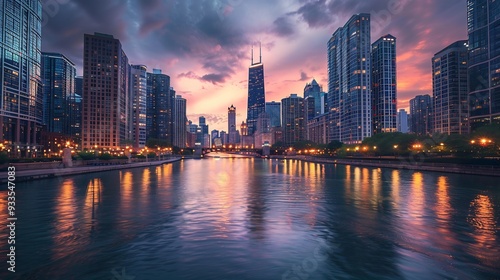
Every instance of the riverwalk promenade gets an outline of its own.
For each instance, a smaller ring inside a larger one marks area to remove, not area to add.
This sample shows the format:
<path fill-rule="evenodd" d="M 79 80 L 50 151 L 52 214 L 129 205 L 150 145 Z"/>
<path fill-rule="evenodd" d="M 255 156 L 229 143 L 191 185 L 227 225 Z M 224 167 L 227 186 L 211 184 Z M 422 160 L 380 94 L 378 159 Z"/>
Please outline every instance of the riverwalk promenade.
<path fill-rule="evenodd" d="M 40 169 L 26 170 L 16 171 L 15 176 L 15 182 L 35 180 L 46 178 L 50 178 L 88 173 L 100 172 L 133 168 L 145 167 L 152 166 L 156 166 L 168 163 L 179 161 L 183 158 L 180 157 L 163 160 L 123 164 L 117 165 L 91 166 L 86 166 L 70 167 L 66 168 L 62 167 L 46 169 Z M 4 183 L 7 181 L 8 173 L 7 171 L 0 173 L 0 182 Z"/>
<path fill-rule="evenodd" d="M 358 166 L 375 167 L 382 168 L 403 169 L 421 171 L 427 171 L 445 173 L 453 173 L 475 175 L 492 176 L 496 176 L 500 177 L 500 165 L 478 165 L 456 164 L 443 163 L 421 162 L 413 162 L 403 158 L 398 160 L 386 161 L 388 160 L 362 159 L 335 159 L 310 156 L 296 155 L 298 156 L 271 156 L 272 159 L 293 159 L 326 164 L 337 164 Z"/>

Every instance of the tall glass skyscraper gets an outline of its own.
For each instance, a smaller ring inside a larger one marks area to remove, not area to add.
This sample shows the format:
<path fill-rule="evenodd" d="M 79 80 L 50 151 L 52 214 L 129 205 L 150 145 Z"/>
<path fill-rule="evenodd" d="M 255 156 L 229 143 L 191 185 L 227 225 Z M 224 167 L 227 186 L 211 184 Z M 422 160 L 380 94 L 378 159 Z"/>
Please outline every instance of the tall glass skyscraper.
<path fill-rule="evenodd" d="M 253 135 L 256 129 L 256 125 L 257 119 L 260 114 L 265 111 L 265 96 L 264 73 L 264 67 L 262 61 L 262 53 L 260 47 L 260 55 L 259 62 L 254 63 L 253 52 L 253 47 L 252 50 L 252 58 L 251 65 L 249 69 L 248 90 L 248 103 L 247 116 L 248 134 Z"/>
<path fill-rule="evenodd" d="M 328 43 L 328 74 L 329 82 L 328 103 L 330 107 L 330 132 L 329 141 L 337 140 L 347 144 L 352 144 L 359 143 L 365 138 L 371 136 L 372 127 L 371 88 L 371 47 L 370 24 L 370 14 L 358 14 L 353 16 L 344 26 L 335 31 Z"/>
<path fill-rule="evenodd" d="M 172 144 L 173 141 L 173 104 L 175 96 L 175 92 L 170 86 L 170 78 L 168 75 L 164 74 L 158 69 L 154 69 L 152 73 L 147 74 L 148 91 L 147 96 L 147 130 L 148 134 L 147 138 L 151 138 L 165 140 Z"/>
<path fill-rule="evenodd" d="M 282 103 L 273 101 L 271 102 L 266 102 L 265 105 L 265 110 L 267 114 L 268 112 L 270 119 L 270 126 L 273 127 L 281 127 L 281 104 Z"/>
<path fill-rule="evenodd" d="M 122 48 L 120 41 L 111 35 L 98 33 L 94 33 L 94 35 L 84 34 L 84 87 L 83 98 L 82 145 L 83 149 L 105 148 L 110 149 L 118 149 L 129 140 L 129 116 L 130 112 L 129 99 L 129 76 L 130 66 L 126 55 Z"/>
<path fill-rule="evenodd" d="M 40 0 L 1 0 L 0 5 L 0 131 L 0 143 L 6 142 L 6 148 L 15 154 L 18 149 L 22 154 L 40 141 L 40 133 L 43 120 L 43 100 L 41 84 L 41 27 L 42 5 Z"/>
<path fill-rule="evenodd" d="M 397 108 L 396 55 L 396 38 L 389 34 L 377 40 L 372 46 L 372 109 L 373 133 L 396 132 L 397 128 L 396 117 L 397 119 Z"/>
<path fill-rule="evenodd" d="M 183 96 L 177 95 L 174 100 L 174 107 L 173 114 L 174 118 L 173 127 L 173 145 L 180 148 L 184 148 L 187 147 L 187 130 L 186 121 L 187 123 L 186 116 L 186 99 L 181 97 Z"/>
<path fill-rule="evenodd" d="M 44 119 L 47 131 L 70 135 L 71 131 L 70 121 L 69 117 L 71 108 L 68 103 L 70 95 L 75 93 L 75 83 L 76 69 L 75 64 L 62 54 L 58 53 L 48 53 L 44 52 L 42 55 L 42 72 Z"/>
<path fill-rule="evenodd" d="M 467 57 L 468 47 L 467 40 L 462 40 L 452 44 L 435 54 L 432 60 L 433 82 L 434 119 L 433 132 L 448 134 L 465 134 L 469 133 L 468 112 L 467 73 Z"/>
<path fill-rule="evenodd" d="M 143 148 L 146 144 L 146 117 L 147 79 L 147 67 L 144 65 L 131 65 L 130 80 L 130 101 L 131 111 L 129 121 L 131 127 L 130 131 L 131 135 L 129 138 L 133 141 L 134 148 Z"/>
<path fill-rule="evenodd" d="M 468 75 L 470 114 L 470 124 L 472 131 L 485 124 L 494 123 L 500 124 L 500 1 L 496 0 L 467 0 L 469 58 Z"/>

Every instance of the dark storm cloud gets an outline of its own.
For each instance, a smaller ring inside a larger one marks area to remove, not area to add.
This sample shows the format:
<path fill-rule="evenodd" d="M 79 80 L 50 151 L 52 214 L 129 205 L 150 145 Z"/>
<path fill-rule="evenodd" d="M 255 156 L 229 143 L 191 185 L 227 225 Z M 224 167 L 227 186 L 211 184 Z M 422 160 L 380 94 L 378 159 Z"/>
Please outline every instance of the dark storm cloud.
<path fill-rule="evenodd" d="M 200 81 L 207 82 L 211 83 L 215 85 L 222 83 L 224 83 L 229 76 L 228 74 L 224 74 L 218 73 L 220 74 L 214 73 L 206 74 L 202 76 L 200 76 L 196 74 L 192 71 L 187 71 L 189 72 L 179 74 L 177 77 L 180 78 L 184 78 L 200 80 Z"/>
<path fill-rule="evenodd" d="M 204 67 L 214 72 L 234 73 L 238 60 L 248 55 L 239 50 L 248 45 L 250 41 L 241 26 L 230 18 L 228 8 L 234 1 L 227 2 L 203 0 L 195 1 L 153 0 L 124 2 L 119 0 L 104 1 L 96 0 L 76 0 L 57 7 L 59 11 L 48 19 L 43 31 L 43 49 L 65 53 L 79 65 L 81 64 L 83 50 L 82 45 L 84 33 L 101 32 L 111 34 L 120 40 L 129 57 L 135 58 L 135 60 L 150 59 L 152 54 L 174 58 L 194 58 L 201 62 Z M 211 74 L 205 79 L 216 82 L 221 81 L 220 77 L 216 77 Z"/>
<path fill-rule="evenodd" d="M 337 16 L 329 11 L 327 5 L 326 0 L 315 0 L 311 1 L 308 1 L 302 6 L 298 9 L 296 13 L 300 15 L 303 20 L 307 23 L 309 27 L 320 27 L 327 26 L 337 21 Z"/>
<path fill-rule="evenodd" d="M 273 22 L 273 26 L 271 30 L 271 32 L 278 36 L 285 37 L 292 35 L 295 33 L 294 26 L 290 21 L 291 20 L 287 17 L 280 17 Z"/>

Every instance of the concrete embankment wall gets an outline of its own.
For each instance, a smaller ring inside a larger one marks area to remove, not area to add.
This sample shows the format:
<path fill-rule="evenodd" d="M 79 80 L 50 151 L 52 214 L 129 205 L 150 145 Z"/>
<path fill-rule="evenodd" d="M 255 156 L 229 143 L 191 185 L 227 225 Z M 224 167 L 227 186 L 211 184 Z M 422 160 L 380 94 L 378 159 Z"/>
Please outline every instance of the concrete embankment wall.
<path fill-rule="evenodd" d="M 306 156 L 273 156 L 270 158 L 287 159 L 292 159 L 301 160 L 318 163 L 362 166 L 384 168 L 401 169 L 436 172 L 447 173 L 453 173 L 488 176 L 500 176 L 500 166 L 486 166 L 459 164 L 426 163 L 422 162 L 394 161 L 352 159 L 329 159 Z"/>

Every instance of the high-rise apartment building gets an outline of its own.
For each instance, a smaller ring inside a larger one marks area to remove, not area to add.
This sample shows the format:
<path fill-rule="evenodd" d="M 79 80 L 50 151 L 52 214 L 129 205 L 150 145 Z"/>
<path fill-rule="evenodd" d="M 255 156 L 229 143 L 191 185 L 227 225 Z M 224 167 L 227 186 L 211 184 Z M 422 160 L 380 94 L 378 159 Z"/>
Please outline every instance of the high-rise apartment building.
<path fill-rule="evenodd" d="M 260 47 L 260 54 L 258 62 L 254 62 L 253 51 L 252 47 L 252 52 L 251 65 L 249 69 L 248 90 L 248 100 L 247 119 L 248 131 L 249 135 L 253 135 L 256 129 L 256 125 L 257 119 L 260 114 L 265 111 L 265 95 L 264 72 L 264 67 L 262 61 L 262 52 Z"/>
<path fill-rule="evenodd" d="M 328 43 L 328 77 L 329 81 L 328 102 L 330 109 L 330 126 L 329 124 L 330 135 L 329 140 L 337 140 L 347 144 L 361 143 L 364 138 L 372 136 L 372 124 L 371 71 L 371 47 L 370 24 L 370 14 L 356 14 L 342 27 L 335 31 Z"/>
<path fill-rule="evenodd" d="M 40 133 L 43 120 L 43 101 L 41 81 L 41 33 L 42 5 L 40 0 L 25 1 L 17 0 L 0 1 L 0 78 L 1 82 L 0 91 L 0 142 L 6 142 L 10 151 L 15 154 L 19 151 L 23 155 L 34 146 L 40 143 Z"/>
<path fill-rule="evenodd" d="M 423 136 L 432 133 L 432 127 L 433 119 L 432 121 L 433 113 L 433 104 L 432 99 L 430 95 L 419 95 L 414 98 L 410 100 L 410 131 L 415 134 Z"/>
<path fill-rule="evenodd" d="M 283 134 L 283 142 L 287 145 L 292 145 L 297 142 L 301 141 L 306 140 L 306 124 L 304 108 L 304 99 L 296 94 L 291 94 L 290 97 L 285 98 L 281 100 L 282 108 Z"/>
<path fill-rule="evenodd" d="M 382 37 L 372 44 L 372 54 L 371 52 L 372 65 L 372 133 L 397 132 L 397 127 L 396 119 L 397 115 L 397 107 L 396 54 L 396 38 L 389 34 Z"/>
<path fill-rule="evenodd" d="M 173 145 L 177 147 L 183 148 L 187 147 L 187 142 L 186 119 L 186 99 L 181 97 L 183 96 L 177 95 L 174 100 L 174 107 L 173 114 L 174 118 L 173 125 Z"/>
<path fill-rule="evenodd" d="M 71 134 L 70 118 L 71 108 L 68 103 L 71 94 L 75 93 L 75 84 L 76 68 L 74 63 L 65 56 L 59 53 L 54 53 L 42 52 L 42 79 L 44 115 L 44 121 L 47 131 L 67 135 Z"/>
<path fill-rule="evenodd" d="M 467 0 L 467 13 L 469 54 L 468 65 L 468 80 L 470 127 L 472 131 L 483 125 L 491 123 L 495 123 L 500 124 L 500 15 L 500 1 L 490 0 Z"/>
<path fill-rule="evenodd" d="M 144 65 L 131 65 L 130 80 L 129 90 L 130 90 L 130 107 L 129 121 L 130 127 L 129 133 L 131 133 L 130 137 L 129 137 L 133 144 L 133 148 L 143 148 L 146 144 L 146 118 L 147 108 L 146 104 L 147 94 L 147 67 Z"/>
<path fill-rule="evenodd" d="M 461 40 L 450 45 L 439 52 L 432 58 L 433 96 L 434 123 L 433 128 L 434 132 L 445 134 L 467 134 L 469 131 L 468 114 L 469 110 L 467 86 L 467 67 L 468 45 L 466 40 Z"/>
<path fill-rule="evenodd" d="M 110 35 L 98 33 L 91 34 L 84 34 L 84 59 L 83 63 L 84 69 L 83 114 L 82 129 L 82 148 L 87 149 L 99 149 L 103 148 L 110 149 L 118 149 L 129 141 L 129 123 L 130 105 L 128 83 L 130 67 L 128 63 L 128 59 L 124 51 L 119 40 Z"/>

